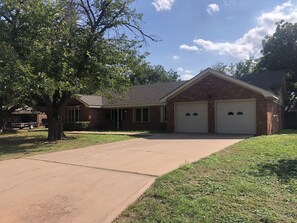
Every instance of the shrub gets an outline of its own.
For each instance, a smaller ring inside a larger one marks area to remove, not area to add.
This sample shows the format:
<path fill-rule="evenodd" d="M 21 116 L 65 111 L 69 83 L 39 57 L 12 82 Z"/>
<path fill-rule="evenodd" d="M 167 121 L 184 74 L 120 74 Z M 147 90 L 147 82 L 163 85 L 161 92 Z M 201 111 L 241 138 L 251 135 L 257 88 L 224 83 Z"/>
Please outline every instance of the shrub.
<path fill-rule="evenodd" d="M 82 131 L 89 130 L 90 128 L 90 122 L 88 121 L 81 121 L 77 122 L 69 122 L 64 124 L 64 130 L 73 131 Z"/>

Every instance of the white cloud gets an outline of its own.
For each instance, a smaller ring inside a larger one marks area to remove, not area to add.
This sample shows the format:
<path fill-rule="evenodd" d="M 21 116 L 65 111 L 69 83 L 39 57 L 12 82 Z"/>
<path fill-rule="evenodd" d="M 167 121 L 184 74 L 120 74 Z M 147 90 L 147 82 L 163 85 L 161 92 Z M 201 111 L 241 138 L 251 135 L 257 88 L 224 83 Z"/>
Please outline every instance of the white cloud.
<path fill-rule="evenodd" d="M 206 11 L 209 12 L 207 13 L 211 15 L 217 12 L 219 12 L 219 10 L 220 10 L 218 5 L 214 3 L 212 4 L 210 4 L 208 5 Z"/>
<path fill-rule="evenodd" d="M 152 4 L 158 12 L 159 11 L 164 11 L 171 10 L 172 6 L 174 2 L 174 0 L 153 0 Z"/>
<path fill-rule="evenodd" d="M 297 4 L 293 4 L 292 1 L 289 1 L 275 7 L 272 11 L 268 12 L 264 12 L 256 18 L 257 24 L 255 28 L 251 29 L 240 38 L 232 42 L 214 42 L 209 40 L 199 39 L 195 39 L 193 42 L 199 46 L 198 50 L 202 49 L 218 53 L 220 55 L 229 55 L 239 59 L 246 59 L 252 56 L 256 57 L 260 56 L 260 52 L 262 48 L 262 40 L 268 35 L 272 35 L 275 31 L 276 26 L 275 23 L 284 20 L 288 22 L 297 22 Z"/>
<path fill-rule="evenodd" d="M 194 77 L 195 75 L 193 72 L 193 70 L 188 70 L 181 67 L 177 68 L 177 71 L 182 81 L 183 80 L 188 80 Z"/>
<path fill-rule="evenodd" d="M 200 39 L 196 39 L 198 40 L 194 40 L 194 42 L 207 51 L 212 51 L 216 52 L 220 55 L 230 55 L 237 58 L 242 59 L 248 58 L 253 55 L 250 55 L 250 52 L 253 51 L 252 46 L 247 44 L 234 43 L 222 42 L 217 42 L 215 43 L 211 41 Z"/>
<path fill-rule="evenodd" d="M 175 55 L 171 58 L 174 60 L 178 60 L 180 57 L 176 55 Z"/>
<path fill-rule="evenodd" d="M 197 51 L 200 49 L 196 46 L 191 46 L 184 44 L 183 43 L 180 47 L 180 49 L 182 49 L 192 51 Z"/>
<path fill-rule="evenodd" d="M 183 75 L 180 75 L 180 79 L 185 81 L 188 80 L 192 79 L 195 75 L 191 74 L 184 73 Z"/>

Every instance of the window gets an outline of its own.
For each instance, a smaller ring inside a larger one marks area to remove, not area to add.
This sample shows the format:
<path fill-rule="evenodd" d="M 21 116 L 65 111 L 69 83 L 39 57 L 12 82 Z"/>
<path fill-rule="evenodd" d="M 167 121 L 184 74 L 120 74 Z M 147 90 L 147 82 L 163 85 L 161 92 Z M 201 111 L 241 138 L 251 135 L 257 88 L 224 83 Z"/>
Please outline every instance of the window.
<path fill-rule="evenodd" d="M 133 110 L 134 112 L 134 117 L 133 115 L 134 122 L 149 122 L 149 109 L 147 108 L 137 108 Z"/>
<path fill-rule="evenodd" d="M 228 115 L 230 116 L 235 114 L 233 112 L 229 112 Z"/>
<path fill-rule="evenodd" d="M 118 116 L 118 112 L 119 114 L 119 116 L 120 120 L 124 120 L 125 114 L 127 111 L 123 109 L 111 109 L 110 112 L 111 113 L 110 116 L 110 120 L 115 121 L 113 120 L 117 120 Z"/>
<path fill-rule="evenodd" d="M 237 115 L 243 115 L 243 112 L 239 111 L 238 113 L 237 111 Z"/>
<path fill-rule="evenodd" d="M 163 107 L 160 107 L 160 111 L 161 123 L 166 123 L 167 121 L 166 107 L 165 106 L 161 106 Z"/>
<path fill-rule="evenodd" d="M 149 120 L 149 113 L 148 108 L 143 108 L 142 111 L 142 121 L 144 122 L 148 122 Z"/>
<path fill-rule="evenodd" d="M 70 106 L 72 107 L 67 107 L 66 110 L 66 115 L 65 113 L 66 118 L 66 122 L 75 122 L 80 121 L 80 106 Z"/>
<path fill-rule="evenodd" d="M 135 112 L 136 116 L 135 117 L 135 121 L 138 122 L 142 122 L 142 109 L 140 108 L 138 109 L 136 109 Z"/>

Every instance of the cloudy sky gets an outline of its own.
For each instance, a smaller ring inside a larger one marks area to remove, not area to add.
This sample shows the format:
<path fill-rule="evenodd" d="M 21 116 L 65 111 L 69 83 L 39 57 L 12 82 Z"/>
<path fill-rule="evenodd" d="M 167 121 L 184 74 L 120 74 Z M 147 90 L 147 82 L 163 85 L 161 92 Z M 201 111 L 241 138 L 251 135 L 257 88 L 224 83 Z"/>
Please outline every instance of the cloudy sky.
<path fill-rule="evenodd" d="M 178 71 L 182 79 L 188 79 L 202 70 L 213 65 L 218 62 L 230 63 L 235 62 L 251 57 L 259 57 L 261 48 L 261 43 L 265 36 L 273 34 L 275 30 L 275 23 L 281 20 L 292 22 L 297 22 L 297 0 L 287 0 L 283 1 L 279 0 L 136 0 L 135 7 L 138 11 L 144 14 L 143 20 L 144 22 L 143 26 L 146 33 L 156 35 L 162 40 L 156 43 L 150 41 L 147 49 L 150 53 L 147 59 L 154 65 L 160 64 L 165 66 L 166 69 L 172 69 Z"/>

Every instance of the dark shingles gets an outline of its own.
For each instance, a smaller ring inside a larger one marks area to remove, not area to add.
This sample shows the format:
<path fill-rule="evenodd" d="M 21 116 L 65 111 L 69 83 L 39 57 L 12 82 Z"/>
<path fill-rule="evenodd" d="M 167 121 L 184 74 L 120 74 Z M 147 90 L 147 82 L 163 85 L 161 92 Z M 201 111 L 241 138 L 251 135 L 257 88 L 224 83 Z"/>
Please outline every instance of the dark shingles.
<path fill-rule="evenodd" d="M 108 106 L 137 106 L 159 104 L 159 100 L 184 84 L 187 81 L 179 81 L 177 82 L 166 82 L 147 85 L 142 85 L 132 86 L 125 96 L 111 101 L 104 97 L 94 95 L 90 96 L 81 95 L 80 99 L 86 103 L 90 106 L 101 106 L 99 105 Z M 278 94 L 279 90 L 282 86 L 284 79 L 284 73 L 280 71 L 278 72 L 270 72 L 256 73 L 244 76 L 240 80 L 268 91 Z"/>
<path fill-rule="evenodd" d="M 92 95 L 77 95 L 76 98 L 82 101 L 86 104 L 91 107 L 97 107 L 102 106 L 102 96 Z"/>
<path fill-rule="evenodd" d="M 270 91 L 274 93 L 277 93 L 282 86 L 284 79 L 284 72 L 280 71 L 277 71 L 273 72 L 267 72 L 257 73 L 246 75 L 239 79 L 245 82 L 263 89 Z"/>
<path fill-rule="evenodd" d="M 116 99 L 113 103 L 104 98 L 103 103 L 105 106 L 108 105 L 136 105 L 134 106 L 141 105 L 158 104 L 160 99 L 161 98 L 179 87 L 185 83 L 185 81 L 180 81 L 176 82 L 166 82 L 147 85 L 142 85 L 132 86 L 130 90 L 127 93 L 126 98 L 117 100 Z"/>

